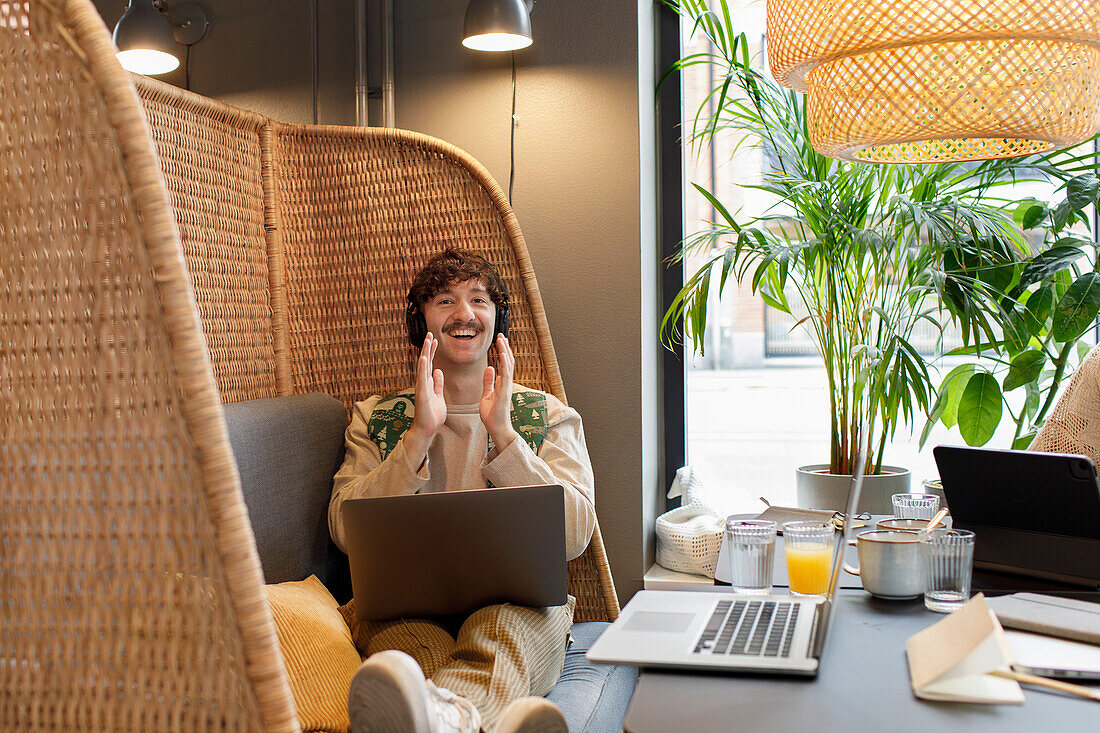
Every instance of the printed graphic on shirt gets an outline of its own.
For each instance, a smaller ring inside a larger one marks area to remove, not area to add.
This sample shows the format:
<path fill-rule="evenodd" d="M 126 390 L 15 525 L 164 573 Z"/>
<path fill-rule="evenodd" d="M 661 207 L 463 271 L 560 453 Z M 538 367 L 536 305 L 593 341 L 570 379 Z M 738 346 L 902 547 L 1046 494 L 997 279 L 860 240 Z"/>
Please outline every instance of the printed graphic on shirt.
<path fill-rule="evenodd" d="M 382 460 L 385 460 L 411 426 L 415 412 L 414 393 L 410 390 L 386 396 L 377 403 L 368 420 L 367 431 L 369 437 L 378 447 Z M 546 396 L 540 392 L 516 389 L 513 393 L 510 416 L 513 427 L 537 456 L 548 430 L 548 413 Z M 487 452 L 491 452 L 493 448 L 492 438 L 489 438 Z"/>
<path fill-rule="evenodd" d="M 513 427 L 520 436 L 531 448 L 537 456 L 548 430 L 548 415 L 546 399 L 545 395 L 539 392 L 529 391 L 513 391 L 510 417 Z M 492 452 L 494 446 L 491 436 L 488 441 L 488 452 Z"/>

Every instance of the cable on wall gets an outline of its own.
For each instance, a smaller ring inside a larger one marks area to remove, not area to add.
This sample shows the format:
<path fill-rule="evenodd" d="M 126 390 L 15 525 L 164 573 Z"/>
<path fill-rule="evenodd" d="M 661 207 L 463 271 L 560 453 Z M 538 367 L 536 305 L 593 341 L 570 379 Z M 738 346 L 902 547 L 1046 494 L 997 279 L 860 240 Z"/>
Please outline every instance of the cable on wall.
<path fill-rule="evenodd" d="M 511 71 L 512 97 L 510 123 L 510 166 L 508 195 L 509 205 L 512 201 L 513 188 L 515 173 L 515 130 L 517 122 L 516 109 L 517 70 L 516 65 L 515 52 L 511 51 Z"/>

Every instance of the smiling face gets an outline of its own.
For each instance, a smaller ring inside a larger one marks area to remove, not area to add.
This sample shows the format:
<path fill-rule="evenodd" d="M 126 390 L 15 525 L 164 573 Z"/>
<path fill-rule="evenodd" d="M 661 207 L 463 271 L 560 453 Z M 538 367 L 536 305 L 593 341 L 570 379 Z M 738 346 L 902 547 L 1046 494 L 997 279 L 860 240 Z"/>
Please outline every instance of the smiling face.
<path fill-rule="evenodd" d="M 449 369 L 473 367 L 480 371 L 488 364 L 487 354 L 493 340 L 496 317 L 496 307 L 484 285 L 479 279 L 452 282 L 420 306 L 428 329 L 440 342 L 434 361 L 436 367 L 447 373 Z"/>

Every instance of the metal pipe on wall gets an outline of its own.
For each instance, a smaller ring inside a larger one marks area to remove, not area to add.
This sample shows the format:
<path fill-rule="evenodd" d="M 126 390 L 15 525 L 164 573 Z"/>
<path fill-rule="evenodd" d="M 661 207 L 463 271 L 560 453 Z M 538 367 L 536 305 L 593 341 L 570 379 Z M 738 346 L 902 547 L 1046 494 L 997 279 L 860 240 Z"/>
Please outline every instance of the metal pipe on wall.
<path fill-rule="evenodd" d="M 388 128 L 395 128 L 394 91 L 394 33 L 393 0 L 383 0 L 382 41 L 382 105 L 383 125 Z"/>
<path fill-rule="evenodd" d="M 360 126 L 367 126 L 369 122 L 368 102 L 369 98 L 367 48 L 367 30 L 366 26 L 367 10 L 367 0 L 356 0 L 354 11 L 356 67 L 355 76 L 355 96 L 356 124 Z"/>
<path fill-rule="evenodd" d="M 356 125 L 369 126 L 369 99 L 372 91 L 369 86 L 367 24 L 367 0 L 356 0 L 354 17 L 355 29 L 356 63 L 355 85 L 356 113 Z M 391 128 L 395 127 L 394 98 L 394 59 L 393 0 L 382 0 L 380 7 L 382 78 L 381 91 L 382 113 L 382 125 Z"/>

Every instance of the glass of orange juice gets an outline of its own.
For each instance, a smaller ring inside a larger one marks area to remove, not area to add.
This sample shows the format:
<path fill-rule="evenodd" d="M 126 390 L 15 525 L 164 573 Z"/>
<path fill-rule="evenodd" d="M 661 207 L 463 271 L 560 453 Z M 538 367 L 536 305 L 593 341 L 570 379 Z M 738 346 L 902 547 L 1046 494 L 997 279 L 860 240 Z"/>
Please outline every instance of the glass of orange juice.
<path fill-rule="evenodd" d="M 832 522 L 808 521 L 786 522 L 783 526 L 783 535 L 790 590 L 791 595 L 823 595 L 827 589 L 834 547 L 834 528 Z"/>

